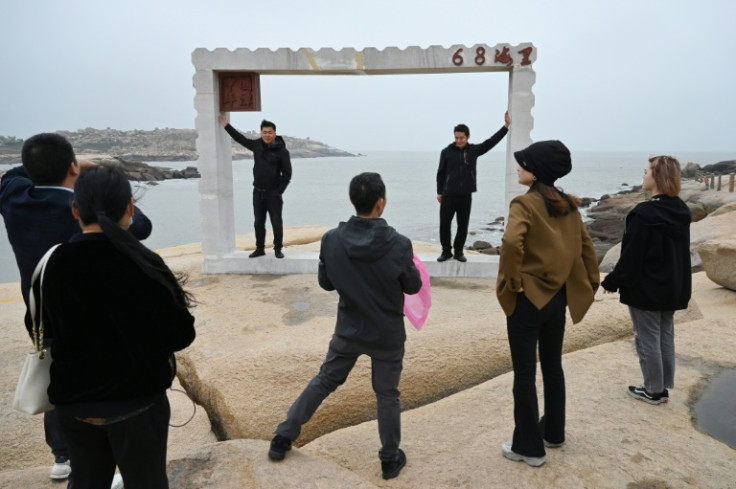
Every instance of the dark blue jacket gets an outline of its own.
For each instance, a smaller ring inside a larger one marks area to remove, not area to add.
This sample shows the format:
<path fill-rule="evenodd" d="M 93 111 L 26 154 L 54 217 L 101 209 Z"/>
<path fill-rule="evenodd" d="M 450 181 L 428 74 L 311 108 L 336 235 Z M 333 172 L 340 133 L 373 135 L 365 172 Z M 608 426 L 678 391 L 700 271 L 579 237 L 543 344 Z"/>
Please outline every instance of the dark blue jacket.
<path fill-rule="evenodd" d="M 21 280 L 21 289 L 24 301 L 27 307 L 31 280 L 36 264 L 51 246 L 68 241 L 73 236 L 82 232 L 71 211 L 71 201 L 73 193 L 70 189 L 55 187 L 35 186 L 22 165 L 5 172 L 0 182 L 0 213 L 3 217 L 9 241 L 13 249 Z M 130 231 L 140 241 L 150 236 L 152 228 L 150 220 L 136 207 Z M 26 317 L 26 325 L 30 332 L 30 316 L 27 310 Z"/>
<path fill-rule="evenodd" d="M 318 272 L 319 285 L 326 290 L 337 290 L 339 298 L 335 335 L 379 349 L 392 350 L 402 347 L 406 338 L 403 319 L 404 293 L 416 294 L 422 286 L 420 274 L 413 262 L 413 248 L 410 240 L 397 232 L 381 218 L 371 219 L 353 216 L 348 222 L 341 222 L 338 227 L 327 232 L 322 238 Z"/>
<path fill-rule="evenodd" d="M 453 143 L 442 150 L 436 179 L 437 185 L 437 194 L 452 196 L 469 195 L 477 191 L 477 158 L 485 154 L 500 142 L 509 130 L 504 126 L 490 138 L 477 145 L 468 143 L 462 150 Z"/>

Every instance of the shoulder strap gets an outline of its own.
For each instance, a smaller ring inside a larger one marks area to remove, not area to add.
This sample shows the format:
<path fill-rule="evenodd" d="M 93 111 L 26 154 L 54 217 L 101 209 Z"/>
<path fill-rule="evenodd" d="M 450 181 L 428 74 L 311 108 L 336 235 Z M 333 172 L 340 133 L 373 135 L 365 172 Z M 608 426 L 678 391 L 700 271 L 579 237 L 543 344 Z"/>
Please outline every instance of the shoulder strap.
<path fill-rule="evenodd" d="M 46 266 L 48 260 L 59 244 L 56 244 L 49 249 L 39 261 L 33 273 L 31 283 L 29 298 L 30 306 L 29 304 L 33 328 L 33 337 L 35 350 L 42 353 L 44 349 L 44 331 L 42 307 L 42 290 L 43 278 Z M 39 295 L 38 308 L 36 305 L 35 291 L 34 284 L 40 278 L 38 289 Z"/>

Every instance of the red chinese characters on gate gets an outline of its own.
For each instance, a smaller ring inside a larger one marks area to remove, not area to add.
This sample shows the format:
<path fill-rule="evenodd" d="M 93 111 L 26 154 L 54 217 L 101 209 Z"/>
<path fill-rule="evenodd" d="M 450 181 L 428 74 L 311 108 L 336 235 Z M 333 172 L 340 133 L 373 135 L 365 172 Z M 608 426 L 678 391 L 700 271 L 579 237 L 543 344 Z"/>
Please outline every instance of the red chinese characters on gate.
<path fill-rule="evenodd" d="M 503 64 L 510 67 L 514 64 L 514 58 L 511 53 L 509 47 L 503 47 L 502 50 L 495 49 L 495 56 L 493 60 L 495 64 Z M 474 64 L 478 66 L 482 66 L 486 64 L 486 50 L 482 45 L 474 50 L 470 56 Z M 534 48 L 530 46 L 517 52 L 521 57 L 520 65 L 524 66 L 532 64 L 531 57 Z M 464 48 L 460 48 L 454 52 L 451 61 L 456 66 L 463 66 L 465 63 Z"/>

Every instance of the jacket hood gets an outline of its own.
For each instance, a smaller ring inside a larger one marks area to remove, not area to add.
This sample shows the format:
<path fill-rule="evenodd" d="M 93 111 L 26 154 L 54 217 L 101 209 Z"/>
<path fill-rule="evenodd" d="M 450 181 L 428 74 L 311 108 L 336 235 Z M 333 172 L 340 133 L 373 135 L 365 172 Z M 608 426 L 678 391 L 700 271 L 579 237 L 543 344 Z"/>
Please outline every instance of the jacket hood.
<path fill-rule="evenodd" d="M 371 219 L 352 216 L 349 221 L 340 223 L 337 229 L 340 242 L 348 256 L 356 260 L 372 262 L 382 257 L 396 244 L 398 233 L 381 218 Z"/>
<path fill-rule="evenodd" d="M 641 218 L 645 226 L 657 227 L 662 232 L 673 237 L 685 237 L 689 236 L 689 226 L 691 222 L 691 212 L 685 203 L 678 197 L 672 197 L 664 195 L 655 195 L 648 201 L 638 205 L 631 212 Z"/>

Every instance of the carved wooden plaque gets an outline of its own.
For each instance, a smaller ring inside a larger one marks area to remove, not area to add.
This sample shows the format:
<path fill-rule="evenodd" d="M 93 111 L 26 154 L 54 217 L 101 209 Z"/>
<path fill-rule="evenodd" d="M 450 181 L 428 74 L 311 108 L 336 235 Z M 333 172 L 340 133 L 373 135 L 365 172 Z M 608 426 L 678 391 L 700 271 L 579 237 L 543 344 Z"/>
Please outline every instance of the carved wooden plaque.
<path fill-rule="evenodd" d="M 225 112 L 250 111 L 261 111 L 261 104 L 259 77 L 259 73 L 247 72 L 220 72 L 219 77 L 220 111 Z"/>

